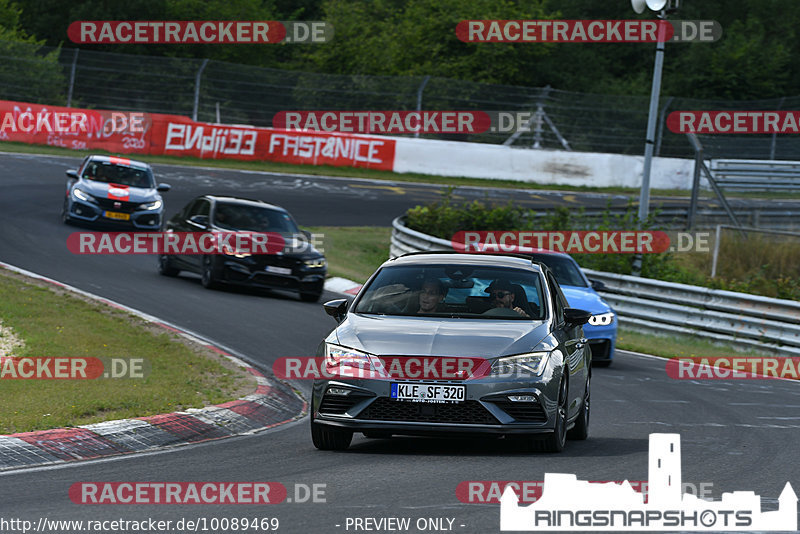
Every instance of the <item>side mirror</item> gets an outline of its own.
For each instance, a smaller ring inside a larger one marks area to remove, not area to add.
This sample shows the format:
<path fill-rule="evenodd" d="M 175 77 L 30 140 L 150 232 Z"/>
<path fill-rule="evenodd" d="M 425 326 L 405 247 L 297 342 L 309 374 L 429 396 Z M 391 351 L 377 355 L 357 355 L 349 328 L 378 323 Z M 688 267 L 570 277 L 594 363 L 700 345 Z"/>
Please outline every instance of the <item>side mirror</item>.
<path fill-rule="evenodd" d="M 323 306 L 327 314 L 335 318 L 340 323 L 343 321 L 347 311 L 348 305 L 347 299 L 337 299 L 324 303 Z"/>
<path fill-rule="evenodd" d="M 592 288 L 596 291 L 602 291 L 606 290 L 606 286 L 602 281 L 594 279 L 589 279 Z"/>
<path fill-rule="evenodd" d="M 567 323 L 574 325 L 580 325 L 584 324 L 588 322 L 592 315 L 590 312 L 584 310 L 573 308 L 564 308 L 564 318 Z"/>
<path fill-rule="evenodd" d="M 66 176 L 71 179 L 78 180 L 79 178 L 78 173 L 77 175 L 77 170 L 72 170 L 72 169 L 66 171 Z"/>
<path fill-rule="evenodd" d="M 170 190 L 171 189 L 171 185 L 166 183 L 160 183 L 159 185 L 158 183 L 156 190 L 159 192 L 166 192 Z"/>
<path fill-rule="evenodd" d="M 206 215 L 195 215 L 189 218 L 188 222 L 198 227 L 205 229 L 209 226 L 209 217 Z"/>
<path fill-rule="evenodd" d="M 307 230 L 301 230 L 301 233 L 310 241 L 312 237 L 312 236 L 311 232 Z"/>

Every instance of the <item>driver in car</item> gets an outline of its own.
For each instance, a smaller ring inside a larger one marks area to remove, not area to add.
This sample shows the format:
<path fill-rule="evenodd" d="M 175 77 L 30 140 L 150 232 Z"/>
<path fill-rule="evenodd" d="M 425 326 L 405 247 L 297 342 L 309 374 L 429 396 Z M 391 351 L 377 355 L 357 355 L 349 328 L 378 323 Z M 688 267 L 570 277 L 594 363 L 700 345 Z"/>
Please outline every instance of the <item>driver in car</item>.
<path fill-rule="evenodd" d="M 530 317 L 521 307 L 514 306 L 515 294 L 511 284 L 505 280 L 498 279 L 493 281 L 485 291 L 491 295 L 492 301 L 492 309 L 503 308 L 510 309 L 518 313 L 524 317 Z"/>

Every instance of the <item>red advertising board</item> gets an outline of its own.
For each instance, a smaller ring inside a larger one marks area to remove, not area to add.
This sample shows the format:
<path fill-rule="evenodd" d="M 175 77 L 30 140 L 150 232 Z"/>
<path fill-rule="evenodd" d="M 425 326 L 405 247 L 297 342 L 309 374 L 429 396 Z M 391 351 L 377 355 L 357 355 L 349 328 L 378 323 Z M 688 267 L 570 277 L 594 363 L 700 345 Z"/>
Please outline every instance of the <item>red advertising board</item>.
<path fill-rule="evenodd" d="M 264 160 L 295 164 L 346 166 L 393 170 L 396 140 L 377 136 L 288 130 L 214 124 L 196 122 L 182 116 L 131 112 L 69 108 L 0 100 L 0 140 L 39 144 L 83 150 L 99 149 L 117 153 L 133 153 L 159 155 L 186 156 L 208 159 Z"/>

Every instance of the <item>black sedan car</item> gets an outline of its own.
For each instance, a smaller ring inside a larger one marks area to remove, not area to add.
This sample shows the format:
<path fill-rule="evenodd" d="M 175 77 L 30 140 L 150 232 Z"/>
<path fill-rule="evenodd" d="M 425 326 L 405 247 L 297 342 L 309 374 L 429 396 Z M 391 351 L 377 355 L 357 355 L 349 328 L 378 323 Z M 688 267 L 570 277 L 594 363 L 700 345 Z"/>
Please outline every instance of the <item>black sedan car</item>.
<path fill-rule="evenodd" d="M 301 232 L 291 215 L 283 208 L 258 200 L 221 196 L 205 195 L 192 200 L 177 214 L 167 222 L 164 228 L 165 232 L 251 232 L 281 234 L 285 245 L 279 252 L 265 254 L 250 254 L 224 249 L 217 254 L 188 254 L 184 255 L 160 254 L 158 266 L 159 272 L 166 276 L 177 276 L 181 270 L 200 274 L 202 286 L 213 289 L 225 284 L 247 285 L 268 289 L 282 289 L 298 292 L 303 301 L 316 302 L 322 294 L 327 270 L 327 263 L 322 253 L 314 247 L 307 232 Z"/>
<path fill-rule="evenodd" d="M 350 306 L 345 299 L 327 302 L 324 309 L 340 323 L 319 346 L 317 357 L 325 376 L 314 381 L 311 405 L 311 432 L 314 445 L 320 449 L 346 449 L 356 431 L 371 437 L 389 437 L 394 434 L 419 435 L 489 434 L 518 438 L 537 451 L 562 452 L 566 438 L 587 439 L 589 425 L 591 356 L 582 328 L 592 314 L 569 306 L 554 276 L 545 265 L 520 256 L 445 253 L 415 253 L 385 262 L 367 282 Z M 389 372 L 397 359 L 416 360 L 415 375 L 396 376 Z M 438 375 L 439 360 L 453 360 L 451 368 L 464 370 L 463 374 Z"/>

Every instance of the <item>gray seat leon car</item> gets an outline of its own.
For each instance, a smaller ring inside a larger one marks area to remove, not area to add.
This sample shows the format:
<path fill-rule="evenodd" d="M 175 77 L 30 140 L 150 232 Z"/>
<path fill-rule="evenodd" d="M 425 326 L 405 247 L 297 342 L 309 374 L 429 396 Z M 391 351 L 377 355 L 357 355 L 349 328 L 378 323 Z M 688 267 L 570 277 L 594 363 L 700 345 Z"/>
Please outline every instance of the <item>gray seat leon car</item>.
<path fill-rule="evenodd" d="M 313 443 L 320 450 L 342 450 L 348 448 L 356 431 L 370 438 L 386 438 L 395 435 L 495 435 L 518 439 L 535 451 L 562 452 L 567 438 L 586 439 L 589 431 L 591 356 L 582 328 L 591 313 L 567 307 L 567 301 L 548 267 L 523 256 L 450 253 L 412 253 L 385 262 L 369 279 L 351 303 L 344 299 L 329 301 L 323 307 L 339 324 L 319 346 L 316 357 L 324 372 L 313 383 L 310 424 Z"/>

